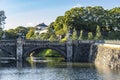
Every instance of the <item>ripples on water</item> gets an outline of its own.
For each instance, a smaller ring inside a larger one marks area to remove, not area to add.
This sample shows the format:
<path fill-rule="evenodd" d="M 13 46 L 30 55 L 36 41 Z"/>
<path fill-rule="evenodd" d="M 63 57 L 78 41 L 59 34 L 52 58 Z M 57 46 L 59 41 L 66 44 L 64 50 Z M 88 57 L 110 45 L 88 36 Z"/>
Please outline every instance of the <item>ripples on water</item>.
<path fill-rule="evenodd" d="M 106 68 L 107 69 L 100 68 L 100 66 L 96 68 L 95 67 L 93 64 L 83 63 L 69 63 L 61 62 L 57 62 L 58 60 L 57 61 L 45 62 L 46 61 L 36 62 L 37 63 L 33 62 L 31 64 L 27 63 L 23 62 L 25 63 L 20 63 L 20 62 L 16 64 L 15 62 L 2 64 L 1 62 L 0 67 L 0 80 L 120 80 L 120 72 L 118 71 L 111 71 L 110 69 Z"/>

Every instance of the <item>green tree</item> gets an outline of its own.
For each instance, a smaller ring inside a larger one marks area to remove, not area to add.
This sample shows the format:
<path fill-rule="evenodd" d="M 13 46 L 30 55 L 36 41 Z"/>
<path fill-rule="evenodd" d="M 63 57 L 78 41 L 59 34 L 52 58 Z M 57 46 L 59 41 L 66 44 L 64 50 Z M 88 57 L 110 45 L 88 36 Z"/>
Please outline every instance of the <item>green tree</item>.
<path fill-rule="evenodd" d="M 28 28 L 27 28 L 23 26 L 18 26 L 18 27 L 14 29 L 16 34 L 18 34 L 19 31 L 20 33 L 21 31 L 22 35 L 26 36 L 26 35 L 28 32 Z"/>
<path fill-rule="evenodd" d="M 26 35 L 26 39 L 32 39 L 30 38 L 35 37 L 34 34 L 35 29 L 34 28 L 30 28 L 27 34 Z"/>
<path fill-rule="evenodd" d="M 57 39 L 56 35 L 51 35 L 49 39 L 51 41 L 56 41 Z"/>
<path fill-rule="evenodd" d="M 74 29 L 72 36 L 73 41 L 74 40 L 77 40 L 78 38 L 78 36 L 76 30 Z"/>
<path fill-rule="evenodd" d="M 7 38 L 10 39 L 16 39 L 18 36 L 19 30 L 21 32 L 23 36 L 27 36 L 26 35 L 28 32 L 28 28 L 22 27 L 24 26 L 20 26 L 14 29 L 10 29 L 5 31 L 6 35 Z"/>
<path fill-rule="evenodd" d="M 48 40 L 50 36 L 49 37 L 49 33 L 43 33 L 39 35 L 40 38 L 38 39 L 44 40 Z"/>
<path fill-rule="evenodd" d="M 92 36 L 95 35 L 94 39 L 101 39 L 106 37 L 103 33 L 108 34 L 107 39 L 111 38 L 109 33 L 112 33 L 114 36 L 114 33 L 117 34 L 119 33 L 114 30 L 119 31 L 120 29 L 120 7 L 116 7 L 109 10 L 107 8 L 107 10 L 100 6 L 96 6 L 92 7 L 93 6 L 88 6 L 86 7 L 76 7 L 69 10 L 65 12 L 66 13 L 62 16 L 58 16 L 55 21 L 50 24 L 48 28 L 48 32 L 44 34 L 39 35 L 38 37 L 41 39 L 46 39 L 51 40 L 58 39 L 56 40 L 61 39 L 65 39 L 65 37 L 67 33 L 67 32 L 71 30 L 73 32 L 75 28 L 76 32 L 74 35 L 75 35 L 75 34 L 80 32 L 79 40 L 80 39 L 91 39 Z M 18 33 L 19 29 L 20 30 L 25 34 L 28 32 L 26 31 L 30 31 L 27 27 L 27 29 L 24 27 L 19 26 L 16 30 L 15 28 L 15 33 Z M 35 36 L 37 35 L 29 36 L 28 35 L 32 35 L 31 34 L 27 34 L 27 36 L 27 38 L 33 37 L 35 40 Z M 98 27 L 99 25 L 99 31 L 98 29 L 97 25 Z M 88 33 L 88 32 L 92 32 L 93 33 Z M 94 34 L 96 31 L 96 35 Z M 76 39 L 75 37 L 72 39 Z M 116 38 L 116 36 L 113 37 Z M 83 32 L 84 30 L 84 34 Z M 103 36 L 101 35 L 103 34 Z"/>
<path fill-rule="evenodd" d="M 100 31 L 100 27 L 98 25 L 96 29 L 96 33 L 95 40 L 103 39 L 102 38 L 102 36 Z"/>
<path fill-rule="evenodd" d="M 61 56 L 57 51 L 49 49 L 46 49 L 44 50 L 38 54 L 36 55 L 39 57 L 61 57 Z"/>
<path fill-rule="evenodd" d="M 120 7 L 117 7 L 113 8 L 108 11 L 110 15 L 111 20 L 110 21 L 110 26 L 111 30 L 114 30 L 115 28 L 120 29 Z"/>
<path fill-rule="evenodd" d="M 17 38 L 17 34 L 15 30 L 14 29 L 10 29 L 5 31 L 6 35 L 6 38 L 11 39 L 16 39 Z"/>
<path fill-rule="evenodd" d="M 0 28 L 0 39 L 1 39 L 3 32 L 2 28 Z"/>
<path fill-rule="evenodd" d="M 82 17 L 83 14 L 84 16 L 84 11 L 85 11 L 83 7 L 80 8 L 76 7 L 77 8 L 73 8 L 68 11 L 65 12 L 65 23 L 68 27 L 68 29 L 74 29 L 74 28 L 78 30 L 82 29 L 84 26 L 84 21 Z"/>
<path fill-rule="evenodd" d="M 63 37 L 64 39 L 66 32 L 67 34 L 67 28 L 65 24 L 65 17 L 64 16 L 61 16 L 57 17 L 57 18 L 54 23 L 54 30 L 56 35 L 59 36 Z"/>
<path fill-rule="evenodd" d="M 89 32 L 88 35 L 88 40 L 92 40 L 93 39 L 93 35 L 92 32 Z"/>
<path fill-rule="evenodd" d="M 80 31 L 79 40 L 81 40 L 83 39 L 83 30 Z"/>
<path fill-rule="evenodd" d="M 46 33 L 48 40 L 53 40 L 57 39 L 57 37 L 55 33 L 56 31 L 55 32 L 54 22 L 53 22 L 48 26 L 47 30 L 48 29 L 47 33 Z"/>

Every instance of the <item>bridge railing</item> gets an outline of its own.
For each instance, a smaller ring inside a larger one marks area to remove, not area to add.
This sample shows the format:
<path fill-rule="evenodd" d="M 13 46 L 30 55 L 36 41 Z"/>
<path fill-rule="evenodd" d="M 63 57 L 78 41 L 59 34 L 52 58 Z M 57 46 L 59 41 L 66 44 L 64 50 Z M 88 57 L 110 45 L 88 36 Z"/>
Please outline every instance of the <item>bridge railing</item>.
<path fill-rule="evenodd" d="M 120 40 L 74 40 L 73 43 L 77 43 L 75 42 L 82 43 L 95 43 L 108 44 L 120 44 Z"/>
<path fill-rule="evenodd" d="M 8 41 L 16 41 L 16 39 L 0 39 L 0 42 L 5 41 L 3 42 Z"/>
<path fill-rule="evenodd" d="M 38 40 L 33 40 L 35 41 L 31 40 L 26 40 L 25 39 L 24 44 L 31 45 L 29 44 L 38 45 L 63 45 L 65 43 L 61 43 L 58 41 L 50 41 L 44 40 L 46 41 Z"/>
<path fill-rule="evenodd" d="M 79 43 L 94 43 L 96 41 L 94 40 L 79 40 Z"/>
<path fill-rule="evenodd" d="M 104 44 L 115 44 L 120 45 L 120 40 L 72 40 L 73 45 L 74 44 L 79 43 L 98 43 L 101 44 L 99 43 Z M 58 41 L 54 41 L 42 40 L 23 40 L 23 44 L 31 44 L 35 45 L 33 44 L 37 45 L 41 45 L 39 44 L 45 45 L 49 44 L 56 45 L 63 45 L 67 43 L 67 41 L 63 43 L 62 43 Z M 11 39 L 13 40 L 10 39 L 8 40 L 0 40 L 0 45 L 4 44 L 5 45 L 15 45 L 17 41 L 18 40 L 13 39 L 15 40 Z"/>
<path fill-rule="evenodd" d="M 16 40 L 0 40 L 0 45 L 15 45 L 16 44 Z"/>

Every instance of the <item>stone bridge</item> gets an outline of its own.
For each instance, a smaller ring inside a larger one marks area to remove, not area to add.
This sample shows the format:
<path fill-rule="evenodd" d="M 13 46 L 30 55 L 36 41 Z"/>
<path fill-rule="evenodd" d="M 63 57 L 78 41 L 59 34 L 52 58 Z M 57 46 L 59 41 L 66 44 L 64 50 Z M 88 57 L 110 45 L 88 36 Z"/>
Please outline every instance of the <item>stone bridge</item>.
<path fill-rule="evenodd" d="M 50 49 L 58 51 L 66 60 L 67 61 L 76 61 L 87 62 L 88 60 L 89 53 L 90 51 L 90 47 L 92 43 L 93 45 L 94 41 L 76 41 L 68 40 L 67 42 L 63 43 L 61 43 L 57 41 L 48 41 L 32 40 L 27 40 L 19 38 L 16 40 L 0 40 L 0 49 L 6 52 L 6 54 L 5 52 L 6 57 L 13 57 L 17 60 L 21 60 L 20 61 L 23 59 L 26 59 L 26 57 L 29 57 L 31 53 L 32 52 L 38 50 L 36 51 L 41 51 L 43 49 Z"/>

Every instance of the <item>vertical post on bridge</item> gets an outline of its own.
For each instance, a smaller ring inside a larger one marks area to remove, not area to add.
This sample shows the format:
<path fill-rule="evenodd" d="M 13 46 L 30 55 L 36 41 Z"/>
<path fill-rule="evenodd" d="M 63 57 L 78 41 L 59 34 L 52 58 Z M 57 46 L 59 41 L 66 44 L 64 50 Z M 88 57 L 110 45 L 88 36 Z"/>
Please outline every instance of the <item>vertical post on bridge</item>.
<path fill-rule="evenodd" d="M 17 41 L 17 48 L 16 53 L 16 57 L 18 61 L 22 61 L 23 48 L 23 43 L 22 38 L 18 38 Z"/>
<path fill-rule="evenodd" d="M 3 31 L 4 29 L 5 20 L 6 18 L 5 13 L 2 9 L 2 11 L 0 11 L 0 29 L 1 27 L 0 32 L 4 32 L 3 33 L 2 38 L 3 39 L 5 39 L 6 36 L 4 31 Z"/>
<path fill-rule="evenodd" d="M 23 40 L 21 36 L 20 38 L 21 34 L 22 33 L 18 33 L 19 35 L 19 39 L 18 37 L 17 41 L 16 54 L 16 58 L 18 61 L 22 61 L 23 51 Z"/>
<path fill-rule="evenodd" d="M 71 62 L 73 58 L 73 49 L 72 40 L 68 40 L 67 43 L 67 62 Z"/>

